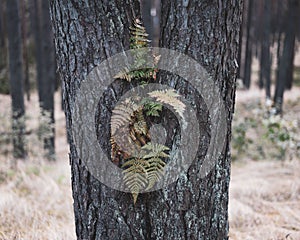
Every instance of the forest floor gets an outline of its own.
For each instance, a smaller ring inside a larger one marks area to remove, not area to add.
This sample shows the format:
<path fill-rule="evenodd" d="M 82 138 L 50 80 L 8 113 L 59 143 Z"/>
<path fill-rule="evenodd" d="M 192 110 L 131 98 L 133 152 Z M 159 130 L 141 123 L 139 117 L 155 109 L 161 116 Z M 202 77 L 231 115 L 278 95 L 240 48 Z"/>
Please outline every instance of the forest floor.
<path fill-rule="evenodd" d="M 229 217 L 230 221 L 230 239 L 237 240 L 279 240 L 287 239 L 300 240 L 300 158 L 295 149 L 295 138 L 299 136 L 300 112 L 300 87 L 286 93 L 285 111 L 283 119 L 267 120 L 264 116 L 263 92 L 255 88 L 250 91 L 237 91 L 236 113 L 233 128 L 233 144 L 235 148 L 232 153 L 234 160 L 232 166 L 230 189 Z M 56 94 L 56 145 L 57 161 L 53 162 L 44 161 L 41 143 L 37 137 L 38 129 L 38 105 L 37 95 L 33 94 L 30 102 L 26 102 L 27 116 L 26 122 L 28 131 L 27 140 L 28 158 L 24 161 L 13 162 L 11 154 L 11 142 L 8 134 L 10 130 L 10 100 L 9 96 L 0 95 L 0 239 L 6 240 L 11 239 L 75 239 L 75 232 L 70 181 L 70 169 L 68 157 L 68 146 L 66 140 L 64 115 L 60 109 L 60 95 Z"/>

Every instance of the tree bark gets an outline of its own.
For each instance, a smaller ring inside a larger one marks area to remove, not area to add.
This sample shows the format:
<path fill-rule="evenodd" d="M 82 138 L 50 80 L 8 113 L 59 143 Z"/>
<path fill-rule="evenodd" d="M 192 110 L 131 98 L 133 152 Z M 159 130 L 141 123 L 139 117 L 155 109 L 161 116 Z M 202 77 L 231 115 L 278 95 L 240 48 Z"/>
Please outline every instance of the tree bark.
<path fill-rule="evenodd" d="M 12 118 L 13 140 L 13 154 L 15 158 L 25 158 L 26 154 L 25 147 L 24 135 L 25 129 L 25 121 L 24 116 L 25 112 L 24 103 L 23 73 L 22 66 L 22 46 L 21 29 L 19 13 L 19 0 L 11 0 L 7 2 L 7 26 L 9 57 L 9 63 L 10 89 L 12 100 Z"/>
<path fill-rule="evenodd" d="M 163 200 L 174 206 L 169 209 L 163 209 L 161 213 L 156 216 L 152 230 L 159 232 L 160 226 L 164 221 L 164 216 L 170 219 L 170 223 L 165 225 L 166 232 L 162 239 L 228 239 L 228 213 L 227 213 L 230 166 L 229 143 L 231 128 L 231 122 L 234 104 L 236 74 L 237 70 L 237 61 L 239 41 L 239 33 L 241 21 L 242 5 L 241 1 L 183 1 L 181 4 L 170 0 L 163 0 L 162 4 L 161 39 L 161 47 L 170 48 L 185 53 L 200 62 L 218 84 L 225 104 L 228 123 L 228 134 L 226 140 L 226 146 L 223 150 L 222 155 L 215 167 L 205 179 L 194 173 L 199 172 L 203 160 L 200 154 L 189 170 L 186 176 L 187 185 L 171 189 L 174 195 Z M 163 75 L 161 81 L 175 87 L 180 92 L 191 98 L 191 89 L 180 79 Z M 184 201 L 180 201 L 180 192 L 185 194 Z M 200 127 L 207 129 L 207 122 Z M 205 116 L 205 109 L 199 110 Z M 167 233 L 167 228 L 175 230 Z M 201 102 L 195 106 L 204 106 Z M 181 206 L 181 211 L 175 208 Z"/>
<path fill-rule="evenodd" d="M 183 1 L 183 4 L 166 1 L 162 1 L 161 46 L 177 50 L 189 55 L 201 63 L 214 79 L 218 85 L 225 105 L 228 122 L 227 129 L 226 143 L 220 158 L 215 167 L 203 180 L 197 174 L 204 156 L 199 156 L 184 177 L 185 181 L 178 181 L 165 189 L 150 193 L 140 194 L 138 201 L 134 206 L 130 194 L 119 192 L 108 187 L 101 183 L 90 174 L 78 156 L 72 136 L 72 108 L 74 104 L 76 91 L 89 72 L 107 58 L 125 50 L 129 49 L 129 27 L 135 18 L 140 17 L 139 4 L 137 0 L 83 1 L 51 0 L 51 13 L 55 36 L 56 56 L 63 84 L 64 107 L 67 121 L 68 137 L 70 145 L 70 161 L 72 172 L 72 182 L 77 239 L 221 239 L 228 239 L 228 194 L 230 167 L 229 143 L 234 102 L 238 44 L 241 19 L 241 3 L 237 1 Z M 112 94 L 107 97 L 105 118 L 110 116 L 112 105 L 128 87 L 124 81 L 115 83 L 111 90 Z M 182 80 L 168 76 L 164 81 L 170 85 L 177 84 L 177 89 L 186 95 L 190 89 Z M 109 136 L 102 132 L 97 132 L 103 141 L 109 141 Z M 208 110 L 198 105 L 206 117 Z M 203 123 L 203 129 L 209 127 L 207 121 Z M 159 83 L 164 80 L 159 77 Z"/>

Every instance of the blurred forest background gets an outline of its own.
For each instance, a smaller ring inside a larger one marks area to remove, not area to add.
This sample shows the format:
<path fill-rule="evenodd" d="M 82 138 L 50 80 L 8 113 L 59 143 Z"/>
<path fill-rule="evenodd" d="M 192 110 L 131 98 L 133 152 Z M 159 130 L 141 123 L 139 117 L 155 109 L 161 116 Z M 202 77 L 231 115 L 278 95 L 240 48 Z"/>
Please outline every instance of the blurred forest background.
<path fill-rule="evenodd" d="M 243 22 L 241 29 L 239 56 L 237 60 L 239 67 L 237 85 L 236 109 L 232 132 L 232 156 L 233 160 L 230 199 L 230 239 L 287 239 L 300 239 L 300 90 L 300 0 L 244 0 Z M 57 72 L 48 0 L 0 0 L 0 239 L 74 239 L 75 235 L 70 184 L 70 170 L 68 164 L 68 148 L 61 96 L 63 92 Z M 160 0 L 142 0 L 143 20 L 154 47 L 159 45 Z"/>

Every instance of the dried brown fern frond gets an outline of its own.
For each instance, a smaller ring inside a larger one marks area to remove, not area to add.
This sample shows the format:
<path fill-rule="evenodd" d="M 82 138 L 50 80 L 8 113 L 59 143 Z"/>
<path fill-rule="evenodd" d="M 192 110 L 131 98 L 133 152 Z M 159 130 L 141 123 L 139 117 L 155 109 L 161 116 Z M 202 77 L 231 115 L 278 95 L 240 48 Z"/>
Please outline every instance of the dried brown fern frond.
<path fill-rule="evenodd" d="M 130 123 L 134 112 L 141 107 L 130 98 L 128 98 L 120 104 L 116 106 L 112 112 L 111 120 L 110 125 L 111 123 L 111 135 L 114 136 L 119 128 L 123 126 L 129 126 Z"/>
<path fill-rule="evenodd" d="M 174 108 L 175 112 L 179 114 L 183 119 L 184 117 L 184 113 L 186 105 L 179 99 L 177 99 L 181 96 L 174 90 L 172 89 L 168 89 L 166 90 L 158 90 L 148 93 L 151 97 L 156 99 L 159 102 L 167 104 Z"/>

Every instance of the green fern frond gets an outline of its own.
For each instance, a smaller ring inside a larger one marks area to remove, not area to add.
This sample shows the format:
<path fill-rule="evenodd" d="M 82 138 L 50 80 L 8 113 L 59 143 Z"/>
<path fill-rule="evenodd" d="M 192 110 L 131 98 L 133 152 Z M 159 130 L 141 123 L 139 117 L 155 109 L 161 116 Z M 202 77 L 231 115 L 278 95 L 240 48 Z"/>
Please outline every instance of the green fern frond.
<path fill-rule="evenodd" d="M 119 73 L 114 76 L 115 79 L 123 79 L 130 82 L 134 79 L 150 79 L 156 77 L 156 70 L 153 68 L 142 68 L 145 66 L 148 53 L 149 50 L 147 48 L 149 44 L 150 40 L 148 40 L 148 35 L 144 27 L 139 19 L 137 19 L 133 22 L 133 26 L 130 29 L 130 49 L 137 49 L 146 48 L 139 51 L 133 51 L 134 57 L 134 62 L 130 68 L 125 68 Z M 158 56 L 153 56 L 153 66 L 157 64 Z M 137 70 L 129 70 L 131 69 L 139 69 Z"/>
<path fill-rule="evenodd" d="M 134 200 L 134 204 L 136 203 L 138 195 L 141 191 L 143 188 L 144 190 L 147 185 L 148 181 L 147 176 L 147 171 L 146 169 L 150 166 L 148 162 L 146 160 L 139 158 L 132 158 L 124 163 L 121 168 L 125 168 L 127 169 L 123 170 L 124 176 L 124 180 L 125 184 L 128 188 L 130 191 L 132 195 Z"/>
<path fill-rule="evenodd" d="M 133 27 L 130 27 L 130 32 L 131 36 L 130 41 L 131 41 L 130 48 L 133 49 L 142 48 L 147 47 L 150 40 L 148 40 L 148 35 L 146 32 L 146 30 L 139 19 L 136 19 L 133 24 Z"/>
<path fill-rule="evenodd" d="M 149 143 L 144 146 L 141 149 L 142 154 L 141 154 L 143 159 L 147 160 L 149 165 L 146 170 L 147 172 L 147 176 L 148 184 L 146 190 L 153 188 L 153 187 L 160 179 L 163 176 L 164 172 L 164 168 L 166 164 L 162 159 L 162 158 L 166 158 L 170 156 L 164 152 L 169 150 L 169 148 L 165 146 L 160 144 L 155 144 Z"/>
<path fill-rule="evenodd" d="M 162 104 L 149 100 L 151 99 L 145 98 L 143 99 L 141 104 L 142 104 L 146 115 L 149 116 L 154 116 L 158 117 L 159 116 L 161 111 L 162 111 Z"/>
<path fill-rule="evenodd" d="M 184 118 L 183 114 L 185 110 L 186 105 L 180 100 L 178 99 L 180 96 L 179 94 L 175 92 L 176 91 L 172 89 L 169 89 L 165 90 L 158 90 L 148 93 L 149 95 L 150 96 L 154 98 L 158 101 L 169 105 L 174 108 L 175 111 L 183 118 Z"/>
<path fill-rule="evenodd" d="M 163 176 L 164 172 L 164 168 L 166 164 L 161 158 L 152 158 L 148 160 L 149 165 L 150 165 L 147 169 L 147 173 L 148 185 L 146 189 L 147 190 L 149 190 L 154 187 L 154 186 L 160 179 Z"/>
<path fill-rule="evenodd" d="M 164 158 L 168 157 L 168 154 L 165 153 L 165 151 L 169 151 L 170 149 L 166 146 L 161 144 L 155 143 L 154 144 L 150 142 L 151 143 L 148 143 L 141 148 L 143 158 L 145 159 L 150 158 L 156 158 L 154 157 Z"/>

